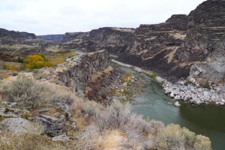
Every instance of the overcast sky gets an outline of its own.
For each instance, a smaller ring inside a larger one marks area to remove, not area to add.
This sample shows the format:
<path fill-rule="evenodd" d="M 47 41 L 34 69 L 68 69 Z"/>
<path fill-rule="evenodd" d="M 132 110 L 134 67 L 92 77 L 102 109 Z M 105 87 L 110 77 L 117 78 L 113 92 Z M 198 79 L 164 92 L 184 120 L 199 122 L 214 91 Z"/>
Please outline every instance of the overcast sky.
<path fill-rule="evenodd" d="M 151 24 L 163 22 L 173 14 L 187 14 L 201 3 L 205 0 L 0 0 L 0 28 L 4 28 L 10 30 L 31 32 L 37 35 L 63 33 L 68 32 L 89 31 L 92 29 L 103 27 L 137 27 L 141 24 Z"/>

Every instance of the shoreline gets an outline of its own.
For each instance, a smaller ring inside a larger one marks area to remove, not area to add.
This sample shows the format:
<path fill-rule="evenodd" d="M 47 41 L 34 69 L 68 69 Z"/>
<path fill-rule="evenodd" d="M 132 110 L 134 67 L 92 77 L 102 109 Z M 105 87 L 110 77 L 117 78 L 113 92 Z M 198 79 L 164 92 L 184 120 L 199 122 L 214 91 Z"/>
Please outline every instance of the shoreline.
<path fill-rule="evenodd" d="M 208 104 L 210 103 L 218 105 L 225 105 L 225 85 L 222 85 L 222 84 L 210 89 L 206 88 L 199 87 L 195 85 L 191 82 L 189 84 L 185 85 L 185 81 L 181 80 L 175 83 L 172 83 L 165 79 L 157 75 L 153 77 L 158 83 L 162 84 L 163 89 L 165 90 L 165 94 L 177 101 L 174 104 L 176 106 L 180 106 L 179 102 L 178 101 L 182 101 L 191 103 L 197 105 L 204 104 Z M 116 63 L 122 66 L 128 67 L 140 73 L 143 73 L 150 76 L 151 77 L 154 73 L 148 70 L 145 70 L 139 67 L 138 67 L 120 62 L 116 60 L 112 59 L 112 62 Z"/>

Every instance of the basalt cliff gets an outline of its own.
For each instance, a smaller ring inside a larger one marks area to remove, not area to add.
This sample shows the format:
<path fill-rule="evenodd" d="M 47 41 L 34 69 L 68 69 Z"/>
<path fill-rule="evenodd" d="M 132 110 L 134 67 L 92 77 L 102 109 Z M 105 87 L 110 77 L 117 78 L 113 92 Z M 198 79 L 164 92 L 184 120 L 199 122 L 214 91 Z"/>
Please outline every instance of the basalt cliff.
<path fill-rule="evenodd" d="M 55 45 L 52 41 L 48 41 L 37 38 L 37 36 L 36 35 L 32 33 L 22 32 L 10 31 L 5 29 L 1 29 L 0 27 L 0 58 L 4 60 L 5 59 L 7 59 L 12 56 L 25 55 L 39 53 L 45 53 L 47 48 Z"/>
<path fill-rule="evenodd" d="M 223 81 L 224 77 L 225 71 L 223 66 L 225 62 L 224 57 L 224 47 L 225 33 L 224 35 L 225 28 L 224 24 L 225 20 L 225 1 L 221 0 L 207 0 L 201 4 L 187 15 L 173 15 L 163 23 L 150 25 L 148 24 L 144 24 L 135 29 L 131 28 L 116 28 L 106 27 L 93 30 L 89 32 L 84 32 L 66 33 L 60 47 L 71 49 L 77 49 L 87 51 L 93 51 L 101 49 L 107 50 L 110 54 L 117 55 L 120 61 L 152 70 L 172 81 L 176 81 L 179 79 L 191 76 L 195 78 L 204 78 L 213 82 Z"/>

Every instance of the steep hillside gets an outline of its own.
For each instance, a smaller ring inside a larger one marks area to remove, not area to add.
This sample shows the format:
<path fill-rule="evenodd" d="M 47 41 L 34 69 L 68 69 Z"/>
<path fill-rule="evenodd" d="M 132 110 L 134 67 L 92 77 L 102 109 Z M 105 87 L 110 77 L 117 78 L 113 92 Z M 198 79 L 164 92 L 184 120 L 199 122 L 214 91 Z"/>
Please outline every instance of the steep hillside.
<path fill-rule="evenodd" d="M 40 35 L 36 37 L 44 40 L 54 41 L 52 42 L 58 43 L 62 42 L 64 35 L 65 34 L 54 34 L 50 35 Z"/>
<path fill-rule="evenodd" d="M 146 25 L 141 25 L 136 29 L 114 28 L 107 27 L 94 30 L 84 33 L 67 33 L 61 46 L 61 47 L 71 49 L 78 49 L 86 51 L 94 51 L 98 49 L 104 49 L 118 56 L 118 60 L 152 70 L 172 81 L 176 81 L 181 78 L 187 78 L 190 74 L 193 76 L 193 70 L 197 70 L 195 66 L 190 73 L 190 69 L 193 64 L 204 63 L 201 65 L 209 67 L 201 67 L 203 71 L 197 71 L 201 72 L 199 76 L 210 80 L 210 76 L 216 76 L 212 80 L 216 82 L 222 80 L 225 73 L 222 67 L 225 61 L 223 57 L 224 55 L 225 25 L 224 27 L 225 19 L 225 0 L 208 0 L 199 5 L 195 10 L 191 11 L 189 15 L 172 15 L 166 22 L 152 25 L 144 24 Z M 205 70 L 205 68 L 210 68 L 210 70 Z M 211 72 L 208 74 L 204 72 Z"/>
<path fill-rule="evenodd" d="M 221 0 L 208 0 L 199 5 L 199 6 L 188 15 L 188 22 L 189 30 L 187 31 L 187 35 L 182 44 L 177 51 L 175 55 L 178 60 L 184 62 L 201 62 L 194 65 L 193 66 L 190 73 L 191 76 L 197 78 L 205 78 L 213 82 L 224 81 L 225 70 L 223 66 L 225 65 L 225 33 L 225 1 Z"/>
<path fill-rule="evenodd" d="M 140 27 L 136 29 L 128 28 L 117 28 L 107 27 L 94 30 L 84 33 L 67 33 L 61 45 L 59 45 L 63 48 L 72 49 L 78 49 L 86 51 L 94 51 L 98 49 L 104 49 L 108 51 L 112 54 L 116 54 L 119 60 L 128 63 L 138 66 L 153 70 L 158 72 L 166 77 L 168 77 L 172 80 L 182 77 L 188 77 L 188 70 L 189 66 L 185 67 L 177 65 L 173 61 L 173 57 L 176 51 L 181 44 L 183 39 L 186 35 L 187 25 L 188 20 L 186 15 L 174 15 L 164 23 L 152 25 L 140 25 Z"/>
<path fill-rule="evenodd" d="M 5 29 L 0 29 L 0 57 L 10 56 L 25 55 L 37 53 L 44 53 L 46 48 L 54 44 L 52 42 L 43 40 L 36 38 L 36 35 L 32 33 L 22 32 L 9 31 Z"/>

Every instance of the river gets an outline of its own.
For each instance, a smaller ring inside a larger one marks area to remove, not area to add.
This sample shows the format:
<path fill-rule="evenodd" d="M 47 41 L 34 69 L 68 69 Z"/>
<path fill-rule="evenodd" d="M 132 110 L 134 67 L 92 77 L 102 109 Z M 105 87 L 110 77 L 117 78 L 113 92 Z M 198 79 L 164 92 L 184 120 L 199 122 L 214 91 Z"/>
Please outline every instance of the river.
<path fill-rule="evenodd" d="M 133 70 L 128 67 L 121 66 L 117 64 L 113 63 L 113 66 L 122 69 L 123 71 L 132 73 L 136 76 L 138 76 L 145 80 L 146 84 L 144 91 L 142 96 L 135 98 L 135 101 L 142 102 L 137 104 L 133 105 L 133 111 L 137 113 L 141 114 L 146 118 L 163 121 L 166 125 L 171 123 L 178 124 L 183 127 L 185 127 L 197 134 L 201 134 L 209 137 L 212 143 L 213 150 L 225 150 L 225 106 L 208 105 L 192 106 L 191 104 L 187 103 L 180 102 L 182 106 L 178 107 L 174 106 L 175 101 L 164 94 L 163 88 L 153 79 L 143 73 L 139 73 Z"/>

